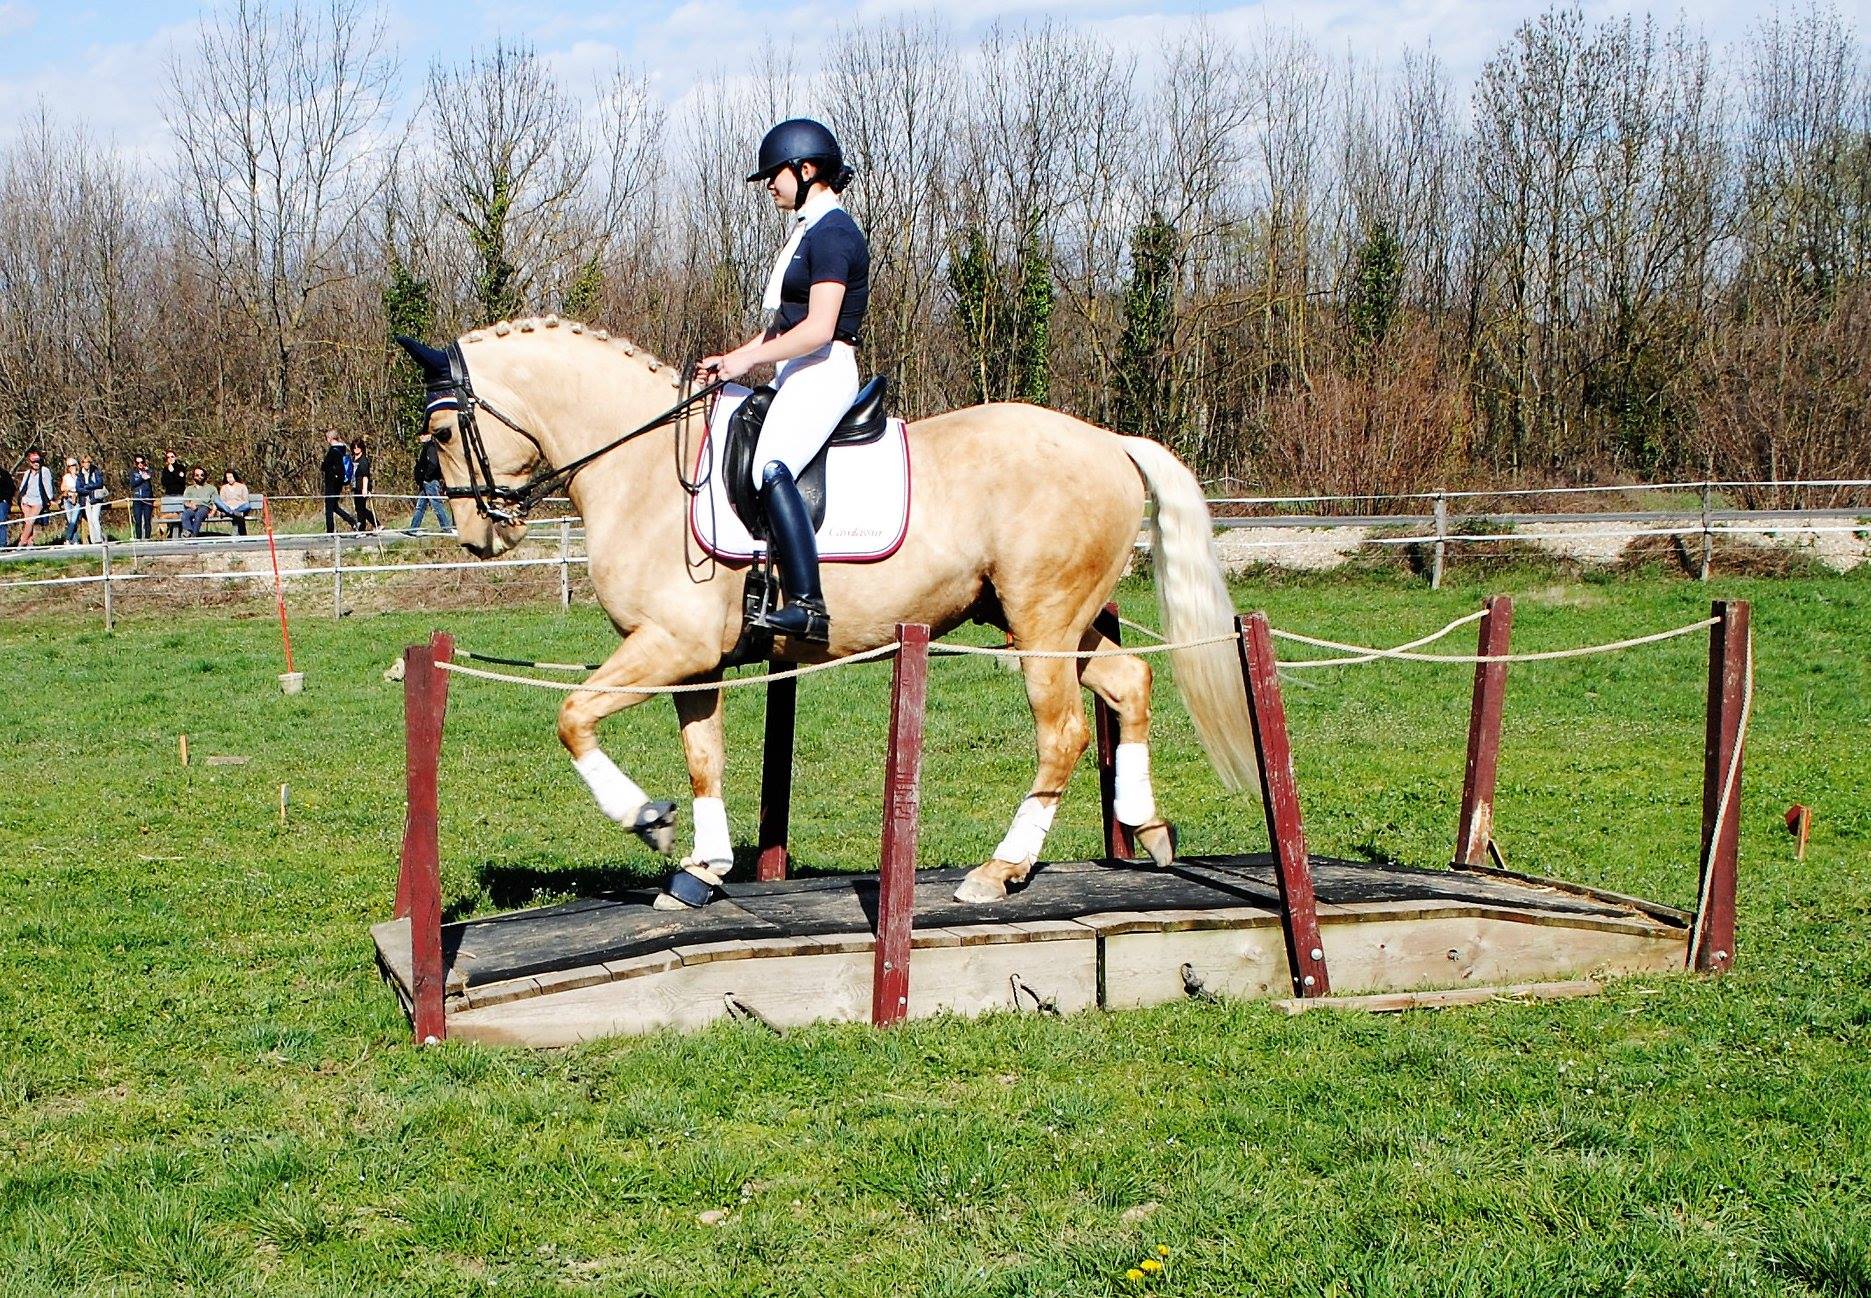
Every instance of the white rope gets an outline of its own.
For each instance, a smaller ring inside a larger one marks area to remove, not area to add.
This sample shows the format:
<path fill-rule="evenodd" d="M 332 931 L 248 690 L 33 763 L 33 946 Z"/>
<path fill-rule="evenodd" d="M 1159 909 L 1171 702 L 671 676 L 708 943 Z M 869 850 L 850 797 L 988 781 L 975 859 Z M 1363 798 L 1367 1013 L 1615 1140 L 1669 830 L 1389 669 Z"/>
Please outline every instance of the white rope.
<path fill-rule="evenodd" d="M 1063 659 L 1082 660 L 1169 652 L 1235 641 L 1238 637 L 1232 632 L 1224 634 L 1175 643 L 1085 651 L 1029 650 L 959 644 L 935 643 L 930 646 L 932 653 L 1008 658 Z"/>
<path fill-rule="evenodd" d="M 1159 632 L 1147 626 L 1119 616 L 1117 620 L 1123 626 L 1139 632 L 1160 643 L 1165 642 L 1166 638 Z"/>
<path fill-rule="evenodd" d="M 1487 609 L 1480 609 L 1456 619 L 1435 632 L 1391 649 L 1375 650 L 1360 656 L 1328 660 L 1303 660 L 1278 663 L 1281 669 L 1292 667 L 1337 666 L 1358 665 L 1418 648 L 1443 638 L 1461 627 L 1487 617 Z M 1284 635 L 1278 631 L 1273 631 L 1273 635 Z"/>
<path fill-rule="evenodd" d="M 1738 776 L 1750 717 L 1753 691 L 1752 631 L 1751 624 L 1744 649 L 1743 694 L 1741 711 L 1737 723 L 1734 743 L 1717 806 L 1711 834 L 1701 862 L 1698 898 L 1706 898 L 1715 856 L 1728 815 L 1731 797 Z M 1699 904 L 1695 914 L 1689 946 L 1692 967 L 1704 940 L 1705 906 Z"/>
<path fill-rule="evenodd" d="M 1349 654 L 1364 655 L 1360 658 L 1282 662 L 1279 667 L 1322 666 L 1343 666 L 1378 658 L 1449 664 L 1516 663 L 1557 660 L 1606 653 L 1658 642 L 1694 633 L 1715 625 L 1720 619 L 1711 617 L 1675 629 L 1603 644 L 1523 654 L 1486 655 L 1437 655 L 1416 653 L 1403 648 L 1383 649 L 1349 644 L 1273 629 L 1271 633 L 1276 638 Z"/>
<path fill-rule="evenodd" d="M 780 680 L 793 679 L 818 672 L 851 665 L 892 655 L 901 648 L 901 642 L 893 642 L 886 645 L 844 657 L 784 671 L 708 682 L 655 686 L 626 686 L 550 681 L 469 667 L 450 661 L 439 661 L 434 665 L 442 671 L 498 682 L 572 693 L 582 692 L 631 694 L 648 696 L 712 691 L 718 689 L 767 684 Z"/>

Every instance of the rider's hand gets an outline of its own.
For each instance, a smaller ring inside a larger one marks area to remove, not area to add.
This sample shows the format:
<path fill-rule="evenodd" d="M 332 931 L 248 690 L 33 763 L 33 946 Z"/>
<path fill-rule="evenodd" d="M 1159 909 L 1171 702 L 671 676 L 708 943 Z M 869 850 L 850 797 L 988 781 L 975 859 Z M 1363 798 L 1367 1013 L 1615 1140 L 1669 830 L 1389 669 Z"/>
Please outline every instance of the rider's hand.
<path fill-rule="evenodd" d="M 724 357 L 718 354 L 704 357 L 697 362 L 694 373 L 695 380 L 699 382 L 709 382 L 720 376 L 716 373 L 721 367 Z"/>

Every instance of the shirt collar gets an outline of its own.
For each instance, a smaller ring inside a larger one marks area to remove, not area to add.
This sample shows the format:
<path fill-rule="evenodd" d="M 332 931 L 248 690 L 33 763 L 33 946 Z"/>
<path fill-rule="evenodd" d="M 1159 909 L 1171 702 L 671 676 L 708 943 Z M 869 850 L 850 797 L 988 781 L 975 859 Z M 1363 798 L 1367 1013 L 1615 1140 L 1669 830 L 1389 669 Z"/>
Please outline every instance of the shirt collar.
<path fill-rule="evenodd" d="M 829 190 L 821 188 L 814 191 L 803 206 L 796 211 L 794 221 L 809 228 L 830 211 L 842 207 L 839 196 Z"/>

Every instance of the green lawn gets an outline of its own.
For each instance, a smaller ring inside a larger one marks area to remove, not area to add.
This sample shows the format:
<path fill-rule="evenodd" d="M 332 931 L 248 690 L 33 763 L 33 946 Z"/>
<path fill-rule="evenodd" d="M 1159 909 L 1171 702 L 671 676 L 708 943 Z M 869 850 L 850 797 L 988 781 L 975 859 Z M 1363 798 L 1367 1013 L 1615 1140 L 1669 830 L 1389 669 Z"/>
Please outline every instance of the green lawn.
<path fill-rule="evenodd" d="M 467 646 L 519 656 L 590 658 L 609 648 L 600 616 L 545 606 L 296 622 L 304 695 L 279 695 L 276 626 L 264 601 L 172 617 L 140 600 L 110 638 L 92 614 L 5 614 L 0 640 L 0 1294 L 1344 1294 L 1871 1294 L 1871 760 L 1871 576 L 1698 584 L 1655 575 L 1570 583 L 1528 568 L 1489 581 L 1517 596 L 1516 647 L 1531 650 L 1618 638 L 1704 617 L 1711 594 L 1755 601 L 1757 691 L 1745 783 L 1738 966 L 1726 979 L 1636 978 L 1592 1000 L 1386 1017 L 1282 1016 L 1265 1005 L 1193 1003 L 1140 1012 L 814 1028 L 777 1037 L 744 1025 L 539 1054 L 453 1045 L 419 1052 L 373 966 L 366 926 L 388 915 L 402 815 L 401 690 L 380 677 L 400 646 L 443 624 Z M 1512 864 L 1686 905 L 1693 899 L 1706 648 L 1698 636 L 1611 657 L 1513 668 L 1509 680 L 1498 833 Z M 658 865 L 598 814 L 554 740 L 552 695 L 456 680 L 442 770 L 445 903 L 455 916 L 652 877 Z M 1290 675 L 1287 699 L 1311 844 L 1318 852 L 1442 864 L 1453 841 L 1469 678 L 1464 668 L 1391 664 Z M 922 845 L 925 862 L 974 861 L 995 844 L 1029 777 L 1031 737 L 1015 678 L 972 658 L 933 666 Z M 803 684 L 794 847 L 804 864 L 857 869 L 875 859 L 889 667 L 870 664 Z M 1480 585 L 1428 590 L 1382 575 L 1260 583 L 1239 593 L 1284 626 L 1365 642 L 1406 640 L 1476 606 Z M 1191 852 L 1264 848 L 1259 811 L 1220 791 L 1162 674 L 1156 735 L 1159 800 Z M 607 747 L 653 793 L 684 791 L 673 709 L 659 700 L 609 724 Z M 760 700 L 752 690 L 732 695 L 729 805 L 739 838 L 751 834 Z M 1058 822 L 1052 855 L 1095 852 L 1096 785 L 1084 772 Z M 1779 816 L 1795 800 L 1818 812 L 1808 861 L 1797 865 Z M 1161 1244 L 1168 1265 L 1140 1283 L 1124 1274 Z M 1156 622 L 1149 590 L 1125 588 L 1126 613 Z M 291 785 L 292 823 L 278 824 L 279 784 Z"/>

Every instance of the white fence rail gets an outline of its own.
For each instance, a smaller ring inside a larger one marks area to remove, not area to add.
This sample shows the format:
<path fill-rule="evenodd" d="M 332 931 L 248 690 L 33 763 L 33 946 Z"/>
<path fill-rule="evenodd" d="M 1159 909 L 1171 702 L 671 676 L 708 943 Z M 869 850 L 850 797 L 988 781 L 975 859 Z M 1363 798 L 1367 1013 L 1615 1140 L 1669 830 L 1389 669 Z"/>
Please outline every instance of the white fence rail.
<path fill-rule="evenodd" d="M 1279 549 L 1300 543 L 1279 533 L 1361 531 L 1354 545 L 1431 546 L 1430 586 L 1441 586 L 1449 546 L 1510 541 L 1575 541 L 1584 529 L 1609 541 L 1642 537 L 1700 537 L 1700 578 L 1708 580 L 1716 537 L 1871 532 L 1871 480 L 1821 479 L 1780 482 L 1721 481 L 1350 496 L 1215 496 L 1209 501 L 1230 552 Z M 569 607 L 573 568 L 586 565 L 582 519 L 572 517 L 538 520 L 522 545 L 547 545 L 557 551 L 549 556 L 427 562 L 346 561 L 346 555 L 366 551 L 376 554 L 445 535 L 390 532 L 276 535 L 274 542 L 283 553 L 330 555 L 322 565 L 281 568 L 281 582 L 330 578 L 333 616 L 345 613 L 344 580 L 402 573 L 557 567 L 560 604 Z M 96 559 L 101 571 L 78 575 L 0 580 L 0 592 L 102 585 L 106 628 L 114 624 L 116 590 L 126 584 L 153 580 L 272 581 L 272 567 L 165 570 L 145 567 L 169 559 L 200 560 L 265 555 L 269 538 L 260 534 L 241 537 L 129 542 L 0 550 L 0 569 L 50 560 Z M 1700 507 L 1686 509 L 1534 512 L 1450 508 L 1484 500 L 1663 491 L 1698 494 Z M 1716 507 L 1717 491 L 1857 490 L 1866 496 L 1863 508 L 1747 509 Z M 1347 513 L 1291 512 L 1243 514 L 1228 511 L 1300 506 L 1369 506 L 1429 502 L 1431 512 Z"/>

